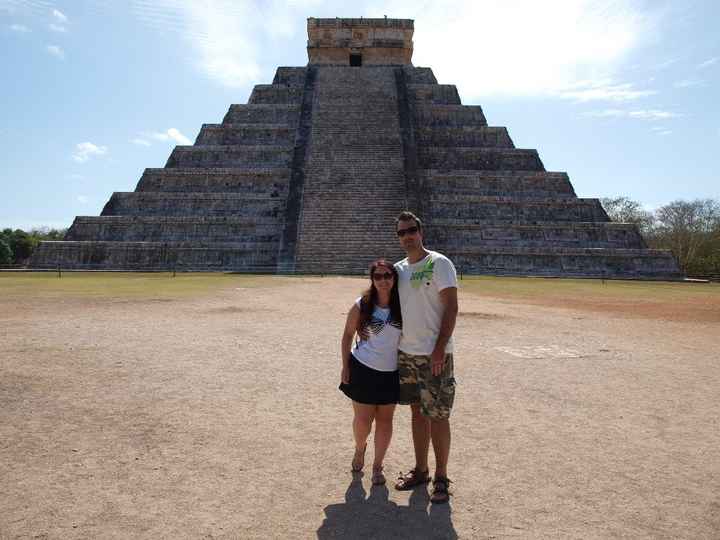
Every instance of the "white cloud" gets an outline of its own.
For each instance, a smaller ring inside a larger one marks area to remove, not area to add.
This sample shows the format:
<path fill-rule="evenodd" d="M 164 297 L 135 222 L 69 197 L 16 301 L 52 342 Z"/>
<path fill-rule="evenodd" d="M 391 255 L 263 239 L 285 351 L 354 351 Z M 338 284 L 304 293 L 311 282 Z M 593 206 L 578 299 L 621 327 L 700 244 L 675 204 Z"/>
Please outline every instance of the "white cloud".
<path fill-rule="evenodd" d="M 556 0 L 552 2 L 491 0 L 483 2 L 467 1 L 453 3 L 451 10 L 446 3 L 421 4 L 412 0 L 398 0 L 377 5 L 376 13 L 415 18 L 415 49 L 413 60 L 415 65 L 432 67 L 439 81 L 455 83 L 463 97 L 474 99 L 487 95 L 552 96 L 593 99 L 596 94 L 599 99 L 634 99 L 648 94 L 642 91 L 620 86 L 572 97 L 567 95 L 579 81 L 604 81 L 610 78 L 615 79 L 620 68 L 635 48 L 654 35 L 657 16 L 650 12 L 642 12 L 634 0 Z M 599 85 L 590 85 L 589 90 Z"/>
<path fill-rule="evenodd" d="M 688 88 L 703 85 L 703 81 L 698 79 L 686 79 L 684 80 L 678 81 L 674 83 L 674 87 L 679 88 Z"/>
<path fill-rule="evenodd" d="M 677 118 L 683 116 L 682 114 L 668 111 L 654 109 L 648 110 L 637 110 L 607 109 L 600 111 L 591 111 L 583 113 L 583 116 L 595 118 L 624 118 L 650 120 L 661 120 Z"/>
<path fill-rule="evenodd" d="M 167 131 L 168 136 L 179 144 L 184 145 L 190 145 L 193 143 L 176 128 L 169 128 Z"/>
<path fill-rule="evenodd" d="M 63 13 L 57 9 L 53 9 L 52 12 L 53 17 L 58 21 L 62 23 L 66 23 L 68 20 L 67 16 Z"/>
<path fill-rule="evenodd" d="M 169 141 L 171 140 L 181 145 L 190 145 L 193 143 L 176 128 L 170 128 L 164 132 L 148 132 L 143 134 L 143 136 L 159 141 Z"/>
<path fill-rule="evenodd" d="M 26 33 L 30 32 L 30 29 L 24 25 L 20 24 L 12 24 L 10 27 L 11 30 L 15 32 L 22 33 Z"/>
<path fill-rule="evenodd" d="M 106 154 L 109 149 L 105 146 L 98 146 L 90 142 L 83 142 L 76 145 L 76 149 L 72 156 L 73 160 L 78 163 L 85 163 L 93 156 L 98 156 Z"/>
<path fill-rule="evenodd" d="M 76 200 L 82 204 L 87 204 L 89 201 L 89 197 L 88 197 L 84 195 L 78 195 Z"/>
<path fill-rule="evenodd" d="M 65 59 L 65 54 L 62 48 L 56 45 L 48 45 L 46 48 L 47 52 L 53 56 L 61 60 Z"/>
<path fill-rule="evenodd" d="M 130 141 L 130 142 L 136 145 L 143 146 L 151 146 L 150 142 L 144 139 L 140 138 L 135 138 Z"/>
<path fill-rule="evenodd" d="M 574 100 L 578 102 L 601 101 L 612 101 L 621 102 L 634 100 L 656 94 L 657 92 L 653 90 L 636 90 L 633 85 L 628 83 L 620 84 L 613 84 L 606 81 L 582 81 L 575 84 L 574 88 L 558 91 L 558 96 L 564 98 Z"/>
<path fill-rule="evenodd" d="M 67 32 L 67 30 L 64 26 L 58 25 L 54 23 L 50 23 L 49 26 L 50 30 L 55 31 L 53 32 L 63 33 Z"/>
<path fill-rule="evenodd" d="M 265 20 L 274 21 L 275 16 L 283 11 L 282 5 L 278 6 L 277 12 L 266 13 L 259 17 L 261 8 L 250 2 L 238 2 L 234 0 L 217 0 L 199 3 L 193 0 L 135 0 L 132 7 L 134 13 L 140 20 L 163 33 L 179 33 L 182 39 L 189 43 L 194 51 L 194 61 L 200 70 L 210 78 L 225 86 L 239 87 L 258 82 L 260 71 L 259 62 L 258 35 L 259 25 L 266 24 Z"/>
<path fill-rule="evenodd" d="M 714 57 L 705 61 L 698 65 L 698 69 L 703 69 L 711 66 L 717 63 L 720 58 L 716 57 Z"/>

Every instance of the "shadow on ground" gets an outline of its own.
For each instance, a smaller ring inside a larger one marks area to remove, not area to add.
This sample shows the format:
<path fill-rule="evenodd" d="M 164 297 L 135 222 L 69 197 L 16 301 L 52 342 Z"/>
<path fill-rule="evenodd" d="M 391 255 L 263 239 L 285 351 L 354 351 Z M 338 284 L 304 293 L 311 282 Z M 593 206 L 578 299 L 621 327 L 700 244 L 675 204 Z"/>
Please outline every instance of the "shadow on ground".
<path fill-rule="evenodd" d="M 344 503 L 328 505 L 324 509 L 326 517 L 317 532 L 317 537 L 321 540 L 334 538 L 353 539 L 380 538 L 445 539 L 454 540 L 458 538 L 451 517 L 451 508 L 450 504 L 430 505 L 426 486 L 419 486 L 411 493 L 408 506 L 400 506 L 388 499 L 389 492 L 387 486 L 373 486 L 368 494 L 361 481 L 362 473 L 356 474 L 346 490 Z"/>

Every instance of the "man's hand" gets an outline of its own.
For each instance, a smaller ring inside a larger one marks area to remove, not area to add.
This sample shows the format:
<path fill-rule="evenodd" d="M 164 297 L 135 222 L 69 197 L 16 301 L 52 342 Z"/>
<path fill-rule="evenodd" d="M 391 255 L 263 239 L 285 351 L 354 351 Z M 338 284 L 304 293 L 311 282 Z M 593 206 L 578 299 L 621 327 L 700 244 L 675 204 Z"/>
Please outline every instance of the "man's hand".
<path fill-rule="evenodd" d="M 442 373 L 445 363 L 445 355 L 444 350 L 434 349 L 431 355 L 431 368 L 433 376 L 438 376 Z"/>
<path fill-rule="evenodd" d="M 343 367 L 341 371 L 341 382 L 346 385 L 350 383 L 350 372 L 348 367 Z"/>

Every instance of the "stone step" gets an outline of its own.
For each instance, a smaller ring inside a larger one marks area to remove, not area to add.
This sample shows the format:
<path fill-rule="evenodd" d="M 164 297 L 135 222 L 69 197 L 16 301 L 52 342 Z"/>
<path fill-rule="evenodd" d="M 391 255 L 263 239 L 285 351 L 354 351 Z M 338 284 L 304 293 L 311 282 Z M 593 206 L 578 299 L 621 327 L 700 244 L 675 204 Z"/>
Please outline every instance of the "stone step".
<path fill-rule="evenodd" d="M 578 277 L 649 278 L 666 279 L 679 277 L 677 264 L 669 251 L 642 249 L 590 248 L 526 248 L 516 247 L 499 248 L 469 247 L 457 249 L 432 246 L 452 260 L 459 272 L 471 274 L 514 275 Z"/>
<path fill-rule="evenodd" d="M 418 146 L 451 147 L 477 147 L 500 148 L 515 148 L 506 128 L 502 127 L 490 127 L 479 125 L 470 125 L 466 126 L 446 126 L 416 127 L 415 132 L 415 139 Z"/>
<path fill-rule="evenodd" d="M 285 198 L 264 196 L 255 197 L 234 193 L 178 193 L 156 192 L 115 192 L 105 206 L 101 215 L 109 216 L 228 216 L 282 219 L 286 201 Z"/>
<path fill-rule="evenodd" d="M 307 71 L 306 67 L 278 67 L 273 80 L 273 84 L 293 85 L 300 86 L 304 85 Z"/>
<path fill-rule="evenodd" d="M 289 104 L 299 104 L 302 99 L 303 93 L 303 85 L 273 84 L 261 84 L 254 86 L 253 90 L 248 100 L 248 104 L 278 104 L 282 103 Z"/>
<path fill-rule="evenodd" d="M 283 198 L 287 196 L 290 177 L 290 168 L 261 168 L 249 169 L 227 168 L 146 168 L 137 186 L 136 191 L 141 192 L 196 192 L 207 193 L 211 192 L 234 193 L 240 193 L 246 195 L 266 196 Z"/>
<path fill-rule="evenodd" d="M 536 150 L 532 149 L 506 149 L 467 147 L 418 147 L 417 151 L 420 168 L 429 169 L 436 169 L 445 171 L 462 169 L 471 170 L 507 171 L 545 171 L 544 167 Z"/>
<path fill-rule="evenodd" d="M 435 126 L 486 126 L 487 122 L 481 107 L 480 106 L 458 105 L 448 105 L 417 103 L 411 103 L 411 109 L 414 120 L 416 126 L 420 127 Z"/>
<path fill-rule="evenodd" d="M 471 224 L 475 222 L 482 223 L 489 221 L 522 223 L 545 222 L 608 222 L 608 218 L 598 199 L 518 199 L 506 197 L 466 197 L 455 200 L 433 196 L 428 203 L 429 213 L 429 221 L 433 223 L 436 219 L 451 220 L 463 220 L 464 223 Z"/>
<path fill-rule="evenodd" d="M 405 79 L 408 84 L 437 84 L 437 80 L 435 77 L 431 68 L 418 67 L 404 66 L 403 69 L 405 75 Z"/>
<path fill-rule="evenodd" d="M 205 146 L 176 146 L 169 158 L 166 165 L 167 168 L 183 167 L 245 167 L 249 168 L 264 167 L 289 167 L 292 159 L 292 146 L 273 146 L 269 145 L 251 146 L 225 145 L 207 145 Z"/>
<path fill-rule="evenodd" d="M 444 225 L 438 220 L 433 220 L 432 225 L 427 228 L 425 238 L 428 245 L 442 245 L 446 249 L 461 249 L 468 246 L 477 247 L 578 247 L 601 248 L 628 248 L 641 249 L 647 247 L 635 225 L 609 222 L 591 223 L 584 222 L 562 223 L 551 222 L 547 223 L 521 224 L 488 222 L 481 224 Z"/>
<path fill-rule="evenodd" d="M 464 170 L 444 171 L 428 169 L 422 169 L 418 171 L 418 176 L 430 192 L 436 194 L 446 193 L 461 196 L 475 195 L 480 196 L 507 196 L 519 198 L 534 197 L 575 197 L 576 195 L 566 172 L 536 172 L 510 171 L 482 171 Z"/>
<path fill-rule="evenodd" d="M 244 124 L 248 123 L 271 124 L 284 124 L 293 127 L 297 126 L 300 113 L 300 104 L 232 104 L 230 107 L 223 120 L 223 124 Z"/>
<path fill-rule="evenodd" d="M 441 84 L 407 84 L 408 98 L 411 102 L 421 102 L 425 104 L 454 105 L 461 105 L 461 101 L 455 85 Z"/>
<path fill-rule="evenodd" d="M 283 224 L 276 219 L 225 217 L 210 217 L 106 216 L 95 217 L 77 216 L 64 239 L 70 241 L 141 241 L 164 242 L 198 241 L 211 242 L 232 242 L 244 245 L 258 243 L 279 242 Z"/>
<path fill-rule="evenodd" d="M 33 256 L 33 268 L 55 268 L 59 266 L 65 269 L 142 270 L 169 270 L 174 268 L 180 271 L 236 271 L 265 269 L 265 271 L 274 271 L 277 258 L 277 247 L 275 243 L 264 243 L 249 245 L 234 243 L 192 242 L 109 242 L 99 241 L 83 242 L 62 241 L 58 242 L 41 242 Z"/>
<path fill-rule="evenodd" d="M 292 146 L 295 140 L 296 128 L 281 124 L 247 124 L 203 124 L 195 143 L 196 146 L 203 145 L 261 145 Z"/>

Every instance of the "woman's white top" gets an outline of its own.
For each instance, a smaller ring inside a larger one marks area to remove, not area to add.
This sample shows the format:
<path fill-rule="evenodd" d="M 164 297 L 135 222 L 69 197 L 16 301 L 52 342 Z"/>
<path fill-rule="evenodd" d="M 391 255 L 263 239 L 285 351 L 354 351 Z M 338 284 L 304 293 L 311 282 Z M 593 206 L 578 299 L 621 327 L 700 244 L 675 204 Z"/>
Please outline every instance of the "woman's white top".
<path fill-rule="evenodd" d="M 397 370 L 398 346 L 401 334 L 401 323 L 390 319 L 390 308 L 381 308 L 376 305 L 368 325 L 368 339 L 359 341 L 352 352 L 356 359 L 363 364 L 372 369 L 389 372 Z M 355 302 L 360 309 L 360 297 Z"/>

